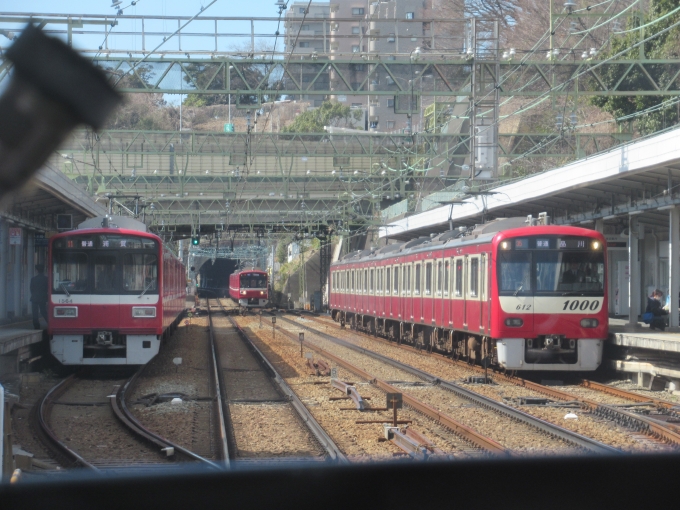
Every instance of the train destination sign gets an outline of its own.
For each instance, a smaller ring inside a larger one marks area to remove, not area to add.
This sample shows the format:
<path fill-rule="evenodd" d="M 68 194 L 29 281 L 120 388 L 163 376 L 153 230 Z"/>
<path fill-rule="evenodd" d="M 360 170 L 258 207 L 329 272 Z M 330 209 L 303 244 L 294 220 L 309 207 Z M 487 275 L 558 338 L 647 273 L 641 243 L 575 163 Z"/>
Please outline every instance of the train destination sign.
<path fill-rule="evenodd" d="M 542 250 L 589 250 L 592 246 L 592 238 L 568 237 L 543 237 L 529 238 L 525 237 L 523 238 L 513 238 L 507 245 L 515 250 L 527 250 L 531 249 Z M 501 248 L 507 250 L 506 244 L 507 242 L 503 241 Z"/>
<path fill-rule="evenodd" d="M 121 236 L 101 235 L 94 235 L 85 237 L 81 236 L 75 237 L 66 237 L 55 240 L 54 244 L 54 248 L 59 249 L 79 249 L 77 250 L 100 249 L 104 250 L 119 249 L 127 250 L 134 249 L 157 249 L 157 244 L 155 240 L 147 238 Z"/>

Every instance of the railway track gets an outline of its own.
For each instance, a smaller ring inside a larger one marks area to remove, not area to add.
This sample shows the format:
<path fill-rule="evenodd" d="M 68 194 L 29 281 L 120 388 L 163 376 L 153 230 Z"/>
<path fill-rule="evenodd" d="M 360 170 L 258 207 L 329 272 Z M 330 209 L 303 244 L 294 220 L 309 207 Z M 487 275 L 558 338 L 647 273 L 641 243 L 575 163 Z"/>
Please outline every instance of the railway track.
<path fill-rule="evenodd" d="M 518 454 L 529 451 L 532 437 L 545 448 L 562 453 L 572 453 L 576 451 L 588 451 L 602 453 L 617 453 L 617 449 L 550 423 L 434 376 L 421 370 L 344 341 L 282 317 L 285 324 L 314 333 L 314 341 L 304 340 L 307 346 L 376 384 L 387 392 L 402 391 L 399 387 L 410 387 L 409 393 L 404 392 L 404 400 L 413 408 L 440 422 L 479 446 L 496 453 L 507 453 Z M 500 433 L 492 427 L 487 427 L 490 432 L 486 433 L 481 428 L 492 422 L 497 424 L 499 416 L 508 423 Z M 465 423 L 455 420 L 441 410 L 450 406 L 453 400 L 456 416 L 465 415 Z M 430 386 L 428 392 L 420 391 L 424 396 L 418 399 L 413 396 L 419 380 Z M 404 380 L 404 374 L 409 374 L 414 381 L 392 384 L 386 379 L 394 374 Z M 373 364 L 370 372 L 358 365 L 368 366 L 361 358 L 369 357 L 384 366 Z M 474 413 L 467 413 L 462 410 L 466 408 L 474 407 Z M 491 436 L 491 442 L 485 441 L 485 436 Z M 385 366 L 391 367 L 385 371 Z"/>
<path fill-rule="evenodd" d="M 641 436 L 646 436 L 647 440 L 643 446 L 647 448 L 653 443 L 657 443 L 656 450 L 675 451 L 680 445 L 680 427 L 664 421 L 670 418 L 676 418 L 675 404 L 657 399 L 651 399 L 638 394 L 592 381 L 582 381 L 580 387 L 590 391 L 590 398 L 573 390 L 560 389 L 540 384 L 521 378 L 493 372 L 492 380 L 499 384 L 512 385 L 529 391 L 555 401 L 544 401 L 541 405 L 556 405 L 560 403 L 577 403 L 580 408 L 587 411 L 593 415 L 628 429 L 637 441 Z M 482 367 L 472 365 L 407 345 L 399 344 L 358 332 L 352 331 L 354 337 L 379 345 L 385 345 L 392 349 L 397 349 L 433 358 L 469 373 L 481 375 L 486 373 Z M 327 327 L 337 325 L 333 320 L 319 317 L 305 317 L 305 319 Z M 653 417 L 640 414 L 641 411 L 648 411 L 650 407 L 660 411 Z M 617 397 L 613 400 L 594 397 L 596 393 Z"/>
<path fill-rule="evenodd" d="M 192 461 L 206 462 L 213 467 L 218 467 L 153 434 L 138 423 L 125 406 L 123 396 L 131 380 L 119 377 L 95 378 L 86 377 L 81 373 L 70 376 L 53 387 L 39 403 L 36 415 L 37 425 L 46 444 L 64 468 L 83 468 L 93 471 L 126 469 L 131 468 L 167 468 L 174 465 L 170 461 L 176 458 L 181 462 Z"/>
<path fill-rule="evenodd" d="M 230 449 L 232 462 L 238 463 L 255 461 L 268 463 L 295 460 L 328 460 L 340 463 L 348 462 L 345 456 L 287 384 L 274 366 L 251 340 L 250 334 L 239 327 L 219 300 L 216 300 L 223 316 L 211 316 L 211 329 L 215 337 L 216 363 L 219 378 L 223 383 L 223 397 L 230 419 Z"/>

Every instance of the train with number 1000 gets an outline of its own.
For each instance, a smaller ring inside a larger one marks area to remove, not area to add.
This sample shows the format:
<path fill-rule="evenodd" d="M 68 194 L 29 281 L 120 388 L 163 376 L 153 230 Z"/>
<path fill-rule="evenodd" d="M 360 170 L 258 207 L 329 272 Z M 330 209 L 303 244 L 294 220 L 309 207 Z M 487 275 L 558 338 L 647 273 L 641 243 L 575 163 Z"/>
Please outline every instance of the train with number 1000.
<path fill-rule="evenodd" d="M 186 274 L 183 264 L 163 243 L 158 236 L 147 232 L 144 224 L 130 218 L 114 216 L 105 218 L 93 218 L 79 225 L 78 229 L 54 235 L 49 241 L 48 266 L 49 289 L 48 308 L 49 319 L 48 330 L 51 352 L 59 362 L 65 365 L 142 365 L 150 361 L 159 351 L 162 338 L 172 332 L 186 307 Z"/>
<path fill-rule="evenodd" d="M 392 244 L 379 249 L 351 253 L 331 265 L 329 304 L 333 319 L 353 328 L 420 347 L 466 358 L 471 361 L 489 363 L 510 371 L 593 371 L 600 365 L 604 342 L 608 335 L 608 312 L 605 238 L 596 231 L 576 227 L 547 225 L 527 226 L 524 218 L 509 218 L 494 221 L 468 230 L 450 231 L 434 237 L 423 237 L 399 244 Z"/>

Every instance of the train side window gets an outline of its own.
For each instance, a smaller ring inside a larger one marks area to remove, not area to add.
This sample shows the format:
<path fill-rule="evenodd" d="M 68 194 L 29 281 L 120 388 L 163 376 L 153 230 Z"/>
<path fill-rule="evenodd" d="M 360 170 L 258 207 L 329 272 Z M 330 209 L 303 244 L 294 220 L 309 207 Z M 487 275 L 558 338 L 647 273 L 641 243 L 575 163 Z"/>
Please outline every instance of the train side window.
<path fill-rule="evenodd" d="M 441 296 L 442 294 L 443 280 L 443 265 L 442 261 L 437 261 L 436 282 L 436 288 L 437 296 Z"/>
<path fill-rule="evenodd" d="M 476 298 L 479 297 L 479 258 L 475 257 L 470 259 L 470 289 L 469 293 L 470 297 Z"/>
<path fill-rule="evenodd" d="M 486 268 L 486 254 L 482 254 L 480 266 L 481 266 L 480 277 L 480 298 L 483 302 L 485 300 L 487 295 L 488 295 L 487 291 L 487 287 Z"/>
<path fill-rule="evenodd" d="M 374 293 L 374 281 L 375 277 L 374 270 L 372 267 L 370 270 L 369 289 L 369 293 L 372 294 Z"/>
<path fill-rule="evenodd" d="M 350 289 L 352 292 L 353 293 L 355 289 L 355 270 L 351 270 L 351 287 Z"/>
<path fill-rule="evenodd" d="M 414 295 L 420 295 L 421 289 L 421 264 L 416 264 L 415 266 L 414 277 L 414 286 L 413 284 L 414 291 Z"/>
<path fill-rule="evenodd" d="M 399 266 L 394 266 L 393 275 L 393 295 L 398 296 L 399 290 L 399 273 L 400 269 Z"/>
<path fill-rule="evenodd" d="M 455 262 L 456 266 L 455 267 L 455 297 L 461 297 L 463 293 L 463 260 L 458 258 Z"/>
<path fill-rule="evenodd" d="M 450 261 L 446 260 L 444 264 L 443 287 L 443 293 L 444 297 L 449 295 L 449 290 L 450 268 Z"/>
<path fill-rule="evenodd" d="M 425 295 L 432 295 L 432 264 L 433 263 L 429 262 L 425 264 L 425 283 L 424 287 Z"/>
<path fill-rule="evenodd" d="M 378 294 L 382 295 L 384 292 L 384 284 L 383 280 L 384 276 L 384 268 L 379 268 L 378 271 L 378 279 L 377 290 Z"/>
<path fill-rule="evenodd" d="M 363 288 L 364 294 L 367 294 L 368 292 L 368 269 L 364 269 L 363 274 Z"/>
<path fill-rule="evenodd" d="M 389 266 L 387 269 L 386 267 L 385 286 L 385 295 L 390 295 L 391 287 L 391 269 Z"/>
<path fill-rule="evenodd" d="M 407 296 L 409 296 L 411 291 L 411 264 L 407 264 L 408 265 L 404 266 L 403 283 L 404 290 L 403 293 Z"/>

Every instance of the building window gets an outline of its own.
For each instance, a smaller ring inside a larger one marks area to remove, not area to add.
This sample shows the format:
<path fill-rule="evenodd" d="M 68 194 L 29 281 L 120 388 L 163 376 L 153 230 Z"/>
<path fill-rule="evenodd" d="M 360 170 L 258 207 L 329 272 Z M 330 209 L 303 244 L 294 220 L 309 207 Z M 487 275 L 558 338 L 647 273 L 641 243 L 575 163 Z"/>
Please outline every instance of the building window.
<path fill-rule="evenodd" d="M 387 40 L 389 42 L 395 42 L 395 35 L 394 33 L 390 33 Z"/>
<path fill-rule="evenodd" d="M 309 29 L 309 25 L 302 25 L 300 28 L 300 30 L 304 31 L 308 31 Z"/>
<path fill-rule="evenodd" d="M 363 104 L 361 103 L 352 103 L 351 108 L 359 108 L 359 109 L 363 108 Z"/>
<path fill-rule="evenodd" d="M 406 19 L 414 19 L 414 14 L 416 13 L 412 12 L 407 12 L 406 15 Z"/>
<path fill-rule="evenodd" d="M 305 14 L 306 10 L 306 8 L 302 7 L 300 7 L 298 12 L 300 13 L 298 14 Z"/>
<path fill-rule="evenodd" d="M 352 8 L 352 15 L 364 15 L 365 11 L 365 9 L 363 8 Z"/>
<path fill-rule="evenodd" d="M 358 26 L 352 26 L 352 30 L 351 33 L 354 34 L 360 34 L 361 32 L 360 27 Z"/>
<path fill-rule="evenodd" d="M 394 129 L 395 127 L 395 121 L 391 120 L 393 121 L 388 120 L 387 123 L 387 129 Z"/>
<path fill-rule="evenodd" d="M 352 45 L 352 52 L 356 53 L 360 51 L 360 46 L 358 45 Z"/>
<path fill-rule="evenodd" d="M 392 98 L 388 99 L 387 100 L 387 107 L 394 107 L 394 99 Z"/>
<path fill-rule="evenodd" d="M 299 47 L 302 48 L 308 48 L 310 46 L 310 42 L 308 41 L 303 41 L 299 43 Z"/>

